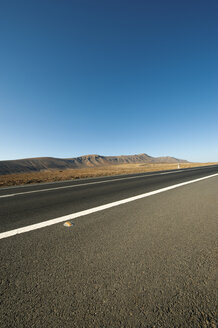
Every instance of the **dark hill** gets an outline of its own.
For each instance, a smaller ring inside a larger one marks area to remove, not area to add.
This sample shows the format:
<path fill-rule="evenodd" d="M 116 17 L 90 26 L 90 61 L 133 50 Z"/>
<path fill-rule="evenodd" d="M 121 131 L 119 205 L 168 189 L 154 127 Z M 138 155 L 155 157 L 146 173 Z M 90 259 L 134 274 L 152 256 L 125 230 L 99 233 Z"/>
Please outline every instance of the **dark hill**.
<path fill-rule="evenodd" d="M 188 162 L 185 160 L 178 159 L 171 157 L 152 157 L 146 154 L 140 154 L 138 155 L 114 156 L 88 155 L 74 158 L 67 159 L 63 159 L 48 157 L 13 160 L 0 161 L 0 175 L 16 173 L 33 172 L 51 169 L 55 169 L 62 170 L 69 169 L 90 167 L 112 165 L 120 164 L 155 163 L 181 163 Z"/>

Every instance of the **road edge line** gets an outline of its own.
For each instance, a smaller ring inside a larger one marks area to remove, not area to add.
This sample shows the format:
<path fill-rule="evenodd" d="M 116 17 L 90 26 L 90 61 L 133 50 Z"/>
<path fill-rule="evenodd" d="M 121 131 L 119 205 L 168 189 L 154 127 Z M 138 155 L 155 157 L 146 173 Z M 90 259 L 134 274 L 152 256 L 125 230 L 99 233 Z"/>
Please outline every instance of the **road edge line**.
<path fill-rule="evenodd" d="M 72 220 L 79 217 L 88 215 L 97 212 L 114 207 L 127 203 L 144 198 L 157 194 L 174 189 L 179 188 L 179 187 L 193 183 L 207 179 L 217 176 L 218 176 L 218 173 L 204 177 L 188 181 L 166 187 L 156 190 L 145 193 L 135 196 L 103 205 L 98 206 L 93 208 L 70 214 L 53 219 L 31 225 L 0 233 L 0 239 L 2 239 L 10 237 L 19 234 L 39 229 L 56 224 L 69 220 Z"/>

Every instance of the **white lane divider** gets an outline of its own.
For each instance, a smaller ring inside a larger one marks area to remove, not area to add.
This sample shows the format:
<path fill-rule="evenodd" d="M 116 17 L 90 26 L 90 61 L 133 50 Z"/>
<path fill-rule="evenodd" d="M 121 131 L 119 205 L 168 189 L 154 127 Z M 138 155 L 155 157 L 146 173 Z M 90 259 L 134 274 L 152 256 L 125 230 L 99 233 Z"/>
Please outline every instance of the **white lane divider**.
<path fill-rule="evenodd" d="M 160 173 L 160 175 L 168 174 L 177 173 L 184 172 L 186 170 L 178 170 L 180 171 L 172 172 L 168 172 Z"/>
<path fill-rule="evenodd" d="M 0 234 L 0 239 L 7 238 L 16 235 L 46 227 L 59 223 L 66 221 L 71 221 L 76 218 L 97 212 L 114 207 L 147 197 L 164 192 L 170 190 L 186 185 L 207 179 L 218 176 L 218 172 L 217 174 L 215 174 L 196 179 L 177 184 L 173 185 L 153 191 L 142 194 L 121 200 L 110 203 L 85 210 L 75 213 L 67 215 L 35 224 L 16 229 L 1 233 Z"/>
<path fill-rule="evenodd" d="M 38 190 L 27 191 L 10 194 L 2 195 L 0 195 L 0 198 L 4 198 L 11 197 L 19 195 L 35 193 L 44 192 L 62 189 L 73 188 L 78 187 L 91 185 L 96 184 L 108 183 L 117 181 L 135 179 L 144 178 L 154 176 L 167 174 L 172 173 L 179 173 L 184 171 L 185 170 L 181 170 L 179 171 L 167 172 L 163 173 L 151 174 L 136 176 L 121 178 L 107 180 L 91 182 L 87 183 L 83 183 L 74 185 L 64 186 L 59 187 L 42 189 Z"/>

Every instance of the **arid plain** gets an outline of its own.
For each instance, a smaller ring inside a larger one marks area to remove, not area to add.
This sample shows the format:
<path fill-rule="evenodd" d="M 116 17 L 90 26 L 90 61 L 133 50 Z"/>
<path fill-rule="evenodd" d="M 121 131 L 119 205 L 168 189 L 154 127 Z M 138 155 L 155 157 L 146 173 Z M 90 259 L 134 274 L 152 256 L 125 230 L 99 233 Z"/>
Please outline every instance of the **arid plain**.
<path fill-rule="evenodd" d="M 84 168 L 80 168 L 61 170 L 53 169 L 47 170 L 43 170 L 39 172 L 35 172 L 19 173 L 12 174 L 0 175 L 0 187 L 12 186 L 28 184 L 40 183 L 70 180 L 85 178 L 97 177 L 106 176 L 127 174 L 149 172 L 167 170 L 173 170 L 178 169 L 178 164 L 180 169 L 193 167 L 213 165 L 218 163 L 156 163 L 147 163 L 145 164 L 122 164 Z"/>

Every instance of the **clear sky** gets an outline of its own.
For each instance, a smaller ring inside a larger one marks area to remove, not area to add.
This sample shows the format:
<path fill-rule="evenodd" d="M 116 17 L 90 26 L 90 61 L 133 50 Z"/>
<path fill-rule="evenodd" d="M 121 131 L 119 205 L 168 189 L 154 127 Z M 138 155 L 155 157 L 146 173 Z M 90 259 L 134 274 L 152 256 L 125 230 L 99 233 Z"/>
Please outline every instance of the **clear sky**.
<path fill-rule="evenodd" d="M 113 155 L 147 153 L 152 156 L 161 156 L 168 155 L 195 161 L 218 161 L 218 0 L 213 0 L 0 0 L 0 160 L 33 157 L 49 156 L 66 158 L 89 154 Z"/>

